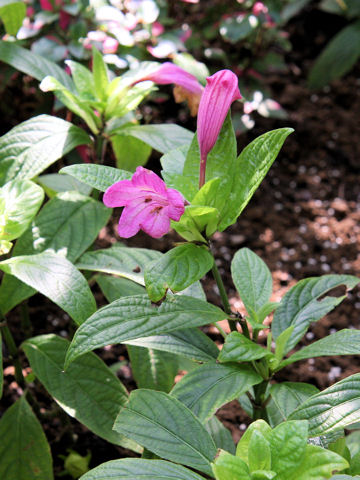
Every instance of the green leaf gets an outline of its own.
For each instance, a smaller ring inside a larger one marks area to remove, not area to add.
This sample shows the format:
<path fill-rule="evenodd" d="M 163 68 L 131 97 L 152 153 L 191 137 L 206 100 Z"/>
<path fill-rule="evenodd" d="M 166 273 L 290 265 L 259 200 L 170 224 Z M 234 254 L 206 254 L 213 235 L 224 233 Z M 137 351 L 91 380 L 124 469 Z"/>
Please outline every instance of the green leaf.
<path fill-rule="evenodd" d="M 290 415 L 289 419 L 303 419 L 309 421 L 309 434 L 312 436 L 323 435 L 346 427 L 360 420 L 360 374 L 354 374 L 338 382 L 321 392 L 311 397 L 303 403 Z"/>
<path fill-rule="evenodd" d="M 137 390 L 132 392 L 126 405 L 120 412 L 114 425 L 115 430 L 131 438 L 157 455 L 169 460 L 189 466 L 211 475 L 210 462 L 214 459 L 216 452 L 215 446 L 210 436 L 192 412 L 176 399 L 162 392 L 147 390 Z"/>
<path fill-rule="evenodd" d="M 205 479 L 192 471 L 180 465 L 162 460 L 149 460 L 137 458 L 123 458 L 125 459 L 115 460 L 104 463 L 88 472 L 79 479 L 82 480 L 108 480 L 112 479 L 141 480 L 203 480 Z"/>
<path fill-rule="evenodd" d="M 188 130 L 175 124 L 157 124 L 155 125 L 139 125 L 129 126 L 109 133 L 112 135 L 117 133 L 118 134 L 129 135 L 141 140 L 156 150 L 162 153 L 166 153 L 181 146 L 190 144 L 194 134 Z"/>
<path fill-rule="evenodd" d="M 259 24 L 259 20 L 252 15 L 246 14 L 248 15 L 237 14 L 239 15 L 232 15 L 228 17 L 220 23 L 219 27 L 219 31 L 222 36 L 229 42 L 234 44 L 242 40 L 244 40 L 251 35 Z"/>
<path fill-rule="evenodd" d="M 294 325 L 292 325 L 289 327 L 280 334 L 276 340 L 274 366 L 280 363 L 284 355 L 284 352 L 288 341 L 291 337 L 293 333 L 294 329 Z"/>
<path fill-rule="evenodd" d="M 84 322 L 96 309 L 96 305 L 95 300 L 85 279 L 69 260 L 61 256 L 48 251 L 35 255 L 17 256 L 0 263 L 0 269 L 8 274 L 13 275 L 26 284 L 42 293 L 68 313 L 73 320 L 78 324 Z"/>
<path fill-rule="evenodd" d="M 310 88 L 320 88 L 343 76 L 346 73 L 350 71 L 357 61 L 360 56 L 360 20 L 343 28 L 327 45 L 316 60 L 310 72 L 308 80 Z"/>
<path fill-rule="evenodd" d="M 88 106 L 86 102 L 80 99 L 77 95 L 73 93 L 54 77 L 48 76 L 41 81 L 39 88 L 44 92 L 55 92 L 60 101 L 71 111 L 83 119 L 94 134 L 98 134 L 101 123 L 100 119 L 95 114 L 93 110 Z"/>
<path fill-rule="evenodd" d="M 86 270 L 97 271 L 122 276 L 133 281 L 144 285 L 143 273 L 147 265 L 154 260 L 159 259 L 162 254 L 154 250 L 139 248 L 132 248 L 124 247 L 120 244 L 106 249 L 97 250 L 92 252 L 87 252 L 81 257 L 76 265 L 81 270 Z"/>
<path fill-rule="evenodd" d="M 161 391 L 168 393 L 174 384 L 174 379 L 179 369 L 177 359 L 174 355 L 169 353 L 142 347 L 129 345 L 127 347 L 131 364 L 132 373 L 138 388 L 146 388 Z"/>
<path fill-rule="evenodd" d="M 76 332 L 67 355 L 66 365 L 70 364 L 75 358 L 87 352 L 110 344 L 119 343 L 151 335 L 156 335 L 203 325 L 221 320 L 226 316 L 220 309 L 204 301 L 189 297 L 183 296 L 168 297 L 159 307 L 155 307 L 145 294 L 131 297 L 124 297 L 100 309 L 85 322 Z"/>
<path fill-rule="evenodd" d="M 253 369 L 248 366 L 233 364 L 220 365 L 216 363 L 210 362 L 199 367 L 185 375 L 175 386 L 170 394 L 175 397 L 188 407 L 198 417 L 200 421 L 205 422 L 223 405 L 231 401 L 247 391 L 254 385 L 262 382 L 262 377 L 256 373 Z"/>
<path fill-rule="evenodd" d="M 0 189 L 0 239 L 10 241 L 20 237 L 27 228 L 29 224 L 39 209 L 44 198 L 44 193 L 43 189 L 30 181 L 24 180 L 15 180 L 7 183 Z"/>
<path fill-rule="evenodd" d="M 207 431 L 211 436 L 217 448 L 225 450 L 231 454 L 235 454 L 235 445 L 230 431 L 220 422 L 216 416 L 212 416 L 204 425 L 204 426 Z"/>
<path fill-rule="evenodd" d="M 71 191 L 75 191 L 84 195 L 90 195 L 93 188 L 85 184 L 68 175 L 52 174 L 45 174 L 37 178 L 37 183 L 41 185 L 44 189 L 49 197 L 52 198 L 58 193 Z"/>
<path fill-rule="evenodd" d="M 272 293 L 272 279 L 270 271 L 265 263 L 262 259 L 248 248 L 242 248 L 235 253 L 231 265 L 231 271 L 233 280 L 240 297 L 249 313 L 253 310 L 257 313 L 268 302 Z"/>
<path fill-rule="evenodd" d="M 262 135 L 249 144 L 242 152 L 238 158 L 232 177 L 232 184 L 230 190 L 230 195 L 226 203 L 226 207 L 222 215 L 222 220 L 219 226 L 220 231 L 225 230 L 228 226 L 233 224 L 244 209 L 267 173 L 278 154 L 285 140 L 289 134 L 293 132 L 293 128 L 283 128 L 268 132 Z"/>
<path fill-rule="evenodd" d="M 119 409 L 124 405 L 128 397 L 127 392 L 124 386 L 99 357 L 91 352 L 77 360 L 64 372 L 63 368 L 66 352 L 69 345 L 68 341 L 56 335 L 50 334 L 30 338 L 23 343 L 22 347 L 30 363 L 32 369 L 37 377 L 49 393 L 67 414 L 75 418 L 97 435 L 113 443 L 137 451 L 141 451 L 138 445 L 114 431 L 112 427 Z"/>
<path fill-rule="evenodd" d="M 216 231 L 219 219 L 219 211 L 213 207 L 199 206 L 189 205 L 185 207 L 185 212 L 181 217 L 179 222 L 171 222 L 171 226 L 184 238 L 189 241 L 196 241 L 206 243 L 206 240 L 202 234 L 209 237 Z"/>
<path fill-rule="evenodd" d="M 304 359 L 324 356 L 347 355 L 356 355 L 360 354 L 360 331 L 353 329 L 343 329 L 305 347 L 300 350 L 281 363 L 279 368 L 282 368 L 287 365 Z"/>
<path fill-rule="evenodd" d="M 348 467 L 348 462 L 339 455 L 335 453 L 317 446 L 309 445 L 306 448 L 305 455 L 301 464 L 297 470 L 291 476 L 281 477 L 287 480 L 322 480 L 325 478 L 330 478 L 333 472 L 343 470 Z"/>
<path fill-rule="evenodd" d="M 6 32 L 10 35 L 15 36 L 21 26 L 26 14 L 26 6 L 24 2 L 2 0 L 0 4 L 0 17 L 4 24 Z"/>
<path fill-rule="evenodd" d="M 0 447 L 0 477 L 4 480 L 53 480 L 52 461 L 49 445 L 39 422 L 26 401 L 24 395 L 21 398 L 8 409 L 2 417 L 0 423 L 0 436 L 1 440 Z"/>
<path fill-rule="evenodd" d="M 152 150 L 151 146 L 148 145 L 135 137 L 119 135 L 111 137 L 112 146 L 116 159 L 116 163 L 117 167 L 127 171 L 134 172 L 138 166 L 142 166 L 146 164 L 148 160 Z"/>
<path fill-rule="evenodd" d="M 214 464 L 212 464 L 213 473 L 214 473 L 216 480 L 251 480 L 249 469 L 245 462 L 239 458 L 232 455 L 224 451 L 220 451 L 220 453 L 216 459 Z"/>
<path fill-rule="evenodd" d="M 68 166 L 61 169 L 60 174 L 64 173 L 73 176 L 78 180 L 105 193 L 108 187 L 121 180 L 132 178 L 132 174 L 133 173 L 102 165 L 82 164 Z"/>
<path fill-rule="evenodd" d="M 247 465 L 249 462 L 249 448 L 251 439 L 253 434 L 257 431 L 261 433 L 265 439 L 268 439 L 271 432 L 270 426 L 263 420 L 259 419 L 252 423 L 248 427 L 239 441 L 236 450 L 236 456 L 243 460 Z"/>
<path fill-rule="evenodd" d="M 0 399 L 1 399 L 3 392 L 3 381 L 4 377 L 3 372 L 3 362 L 2 351 L 2 347 L 0 350 Z M 0 333 L 0 343 L 2 346 L 2 339 L 1 330 Z"/>
<path fill-rule="evenodd" d="M 96 281 L 109 303 L 110 303 L 120 298 L 120 297 L 145 294 L 145 289 L 140 285 L 132 281 L 125 278 L 98 274 L 96 277 Z"/>
<path fill-rule="evenodd" d="M 93 243 L 97 236 L 99 231 L 107 222 L 111 211 L 99 202 L 74 192 L 61 193 L 49 201 L 42 209 L 29 228 L 17 242 L 14 248 L 13 256 L 37 254 L 47 249 L 60 253 L 65 253 L 68 259 L 73 262 Z M 0 288 L 0 309 L 5 314 L 23 300 L 36 293 L 33 289 L 16 278 L 12 276 L 5 275 Z"/>
<path fill-rule="evenodd" d="M 303 459 L 307 445 L 308 426 L 306 421 L 289 421 L 279 425 L 273 429 L 269 435 L 272 463 L 270 468 L 277 473 L 276 480 L 289 480 L 290 476 L 296 472 Z"/>
<path fill-rule="evenodd" d="M 255 430 L 250 438 L 248 454 L 250 471 L 253 472 L 259 470 L 271 470 L 271 454 L 270 445 L 263 435 L 259 430 Z"/>
<path fill-rule="evenodd" d="M 81 64 L 77 62 L 70 60 L 66 60 L 65 63 L 69 67 L 71 71 L 71 75 L 75 85 L 78 94 L 82 98 L 91 99 L 95 100 L 95 85 L 93 76 L 89 69 L 88 69 Z"/>
<path fill-rule="evenodd" d="M 106 100 L 106 91 L 109 84 L 109 79 L 108 70 L 101 53 L 97 49 L 94 45 L 92 49 L 93 70 L 93 74 L 95 90 L 98 100 Z"/>
<path fill-rule="evenodd" d="M 167 290 L 170 289 L 174 292 L 178 292 L 183 290 L 201 278 L 212 268 L 214 260 L 208 249 L 191 243 L 187 243 L 174 248 L 170 250 L 160 258 L 147 265 L 145 269 L 144 276 L 146 288 L 150 299 L 154 302 L 161 300 L 166 294 Z"/>
<path fill-rule="evenodd" d="M 291 413 L 300 405 L 309 398 L 320 391 L 314 386 L 310 384 L 298 382 L 281 382 L 283 383 L 273 384 L 270 389 L 271 400 L 267 406 L 267 412 L 272 426 L 276 425 L 287 420 Z"/>
<path fill-rule="evenodd" d="M 0 139 L 0 162 L 4 161 L 8 162 L 8 168 L 1 172 L 0 184 L 3 184 L 13 179 L 31 179 L 35 177 L 57 160 L 61 158 L 77 146 L 91 143 L 91 139 L 85 131 L 74 125 L 59 118 L 47 115 L 39 115 L 28 120 L 18 125 L 11 130 Z"/>
<path fill-rule="evenodd" d="M 185 330 L 180 330 L 167 334 L 153 336 L 140 338 L 134 340 L 124 341 L 124 344 L 141 346 L 175 354 L 176 355 L 182 356 L 198 362 L 207 362 L 211 360 L 215 360 L 219 352 L 218 347 L 209 337 L 199 330 L 194 328 L 190 328 Z"/>
<path fill-rule="evenodd" d="M 74 93 L 76 93 L 75 86 L 70 76 L 54 62 L 48 60 L 42 56 L 36 54 L 13 43 L 6 41 L 0 41 L 0 59 L 1 61 L 10 65 L 14 68 L 40 81 L 48 75 L 53 76 L 67 88 Z"/>
<path fill-rule="evenodd" d="M 273 354 L 266 349 L 247 338 L 242 334 L 238 332 L 231 332 L 226 338 L 223 347 L 220 352 L 218 359 L 218 361 L 225 363 L 226 362 L 247 362 L 259 359 Z"/>
<path fill-rule="evenodd" d="M 281 333 L 293 324 L 294 328 L 293 334 L 286 344 L 285 353 L 289 352 L 298 342 L 307 330 L 312 322 L 316 322 L 338 305 L 345 297 L 333 297 L 327 296 L 319 300 L 325 294 L 332 289 L 344 284 L 349 289 L 354 288 L 360 281 L 356 277 L 348 275 L 325 275 L 321 277 L 313 277 L 302 280 L 290 289 L 283 298 L 279 307 L 275 312 L 271 327 L 274 339 L 277 339 Z"/>

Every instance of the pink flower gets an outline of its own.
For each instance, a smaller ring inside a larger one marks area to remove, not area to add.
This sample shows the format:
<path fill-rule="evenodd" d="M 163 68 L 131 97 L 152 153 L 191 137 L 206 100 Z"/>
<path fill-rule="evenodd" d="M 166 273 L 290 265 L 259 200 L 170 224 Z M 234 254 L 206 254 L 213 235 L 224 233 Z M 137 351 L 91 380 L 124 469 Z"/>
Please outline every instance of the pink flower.
<path fill-rule="evenodd" d="M 235 74 L 229 70 L 222 70 L 207 78 L 207 84 L 201 98 L 199 107 L 197 123 L 197 133 L 200 150 L 200 155 L 201 159 L 200 166 L 200 180 L 199 184 L 200 188 L 205 182 L 205 172 L 207 156 L 215 144 L 231 104 L 236 100 L 242 98 L 238 86 L 238 80 Z"/>
<path fill-rule="evenodd" d="M 137 79 L 135 83 L 138 83 L 144 81 L 149 80 L 161 85 L 168 84 L 174 84 L 178 85 L 182 87 L 186 90 L 192 93 L 197 94 L 202 94 L 203 88 L 195 76 L 184 70 L 180 67 L 170 62 L 165 62 L 155 71 L 142 77 Z"/>
<path fill-rule="evenodd" d="M 128 238 L 137 234 L 141 229 L 154 238 L 159 238 L 167 233 L 170 229 L 170 219 L 178 221 L 184 212 L 184 199 L 180 193 L 175 189 L 167 188 L 163 180 L 153 172 L 142 167 L 138 167 L 131 180 L 122 180 L 114 184 L 107 189 L 102 200 L 107 207 L 115 207 L 124 206 L 118 227 L 118 232 L 121 237 Z"/>
<path fill-rule="evenodd" d="M 112 54 L 116 53 L 119 45 L 119 43 L 115 38 L 108 36 L 107 36 L 103 42 L 103 46 L 102 44 L 104 54 Z"/>
<path fill-rule="evenodd" d="M 252 11 L 255 16 L 258 16 L 263 13 L 264 14 L 268 13 L 268 9 L 261 1 L 257 1 L 253 6 Z"/>

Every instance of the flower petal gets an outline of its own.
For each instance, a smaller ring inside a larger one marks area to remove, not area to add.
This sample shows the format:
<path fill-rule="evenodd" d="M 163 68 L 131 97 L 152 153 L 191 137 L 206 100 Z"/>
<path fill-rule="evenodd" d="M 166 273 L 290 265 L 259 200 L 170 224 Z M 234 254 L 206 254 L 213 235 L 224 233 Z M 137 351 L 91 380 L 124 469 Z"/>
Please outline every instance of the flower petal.
<path fill-rule="evenodd" d="M 181 216 L 183 215 L 185 210 L 184 203 L 184 199 L 181 193 L 174 189 L 168 187 L 167 191 L 167 195 L 169 202 L 168 212 L 169 218 L 173 219 L 171 220 L 179 221 Z"/>
<path fill-rule="evenodd" d="M 142 221 L 140 226 L 143 231 L 149 235 L 154 238 L 159 238 L 169 232 L 170 228 L 170 220 L 168 211 L 168 207 L 161 207 L 158 210 L 154 209 L 152 211 L 146 218 L 144 221 Z"/>
<path fill-rule="evenodd" d="M 166 199 L 166 186 L 164 182 L 160 177 L 150 170 L 144 168 L 140 166 L 136 170 L 133 176 L 131 181 L 133 186 L 139 189 L 139 188 L 155 192 L 158 194 L 163 195 Z"/>
<path fill-rule="evenodd" d="M 123 206 L 127 205 L 130 201 L 135 199 L 138 196 L 143 194 L 140 190 L 133 185 L 131 180 L 122 180 L 117 182 L 108 188 L 104 194 L 103 199 L 103 203 L 108 207 L 116 207 Z"/>
<path fill-rule="evenodd" d="M 151 211 L 154 207 L 149 203 L 141 202 L 143 203 L 133 202 L 124 208 L 119 221 L 118 230 L 119 235 L 124 238 L 128 238 L 133 236 L 138 233 L 141 227 L 141 223 L 146 220 L 147 217 L 149 217 Z"/>

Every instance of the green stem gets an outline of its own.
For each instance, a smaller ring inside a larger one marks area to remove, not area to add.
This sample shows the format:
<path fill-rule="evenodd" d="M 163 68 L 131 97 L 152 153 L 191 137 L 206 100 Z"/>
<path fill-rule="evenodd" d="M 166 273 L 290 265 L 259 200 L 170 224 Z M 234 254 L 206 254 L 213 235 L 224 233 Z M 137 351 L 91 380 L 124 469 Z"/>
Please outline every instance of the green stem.
<path fill-rule="evenodd" d="M 19 360 L 18 354 L 18 350 L 15 343 L 12 333 L 7 325 L 5 317 L 2 316 L 3 320 L 1 324 L 1 332 L 8 350 L 11 358 L 14 364 L 15 370 L 15 378 L 18 385 L 24 390 L 26 385 L 25 380 L 22 371 L 22 367 Z"/>
<path fill-rule="evenodd" d="M 253 412 L 254 410 L 253 419 L 255 420 L 260 419 L 267 420 L 267 415 L 265 407 L 266 403 L 265 396 L 268 384 L 268 380 L 265 380 L 259 384 L 254 386 L 254 391 L 255 397 L 253 403 Z"/>
<path fill-rule="evenodd" d="M 214 258 L 214 263 L 212 269 L 212 273 L 217 284 L 219 291 L 223 307 L 224 310 L 226 314 L 230 316 L 232 315 L 232 311 L 230 305 L 224 285 L 219 271 L 217 267 Z M 229 326 L 231 331 L 237 331 L 236 324 L 236 323 L 231 321 L 228 319 Z"/>

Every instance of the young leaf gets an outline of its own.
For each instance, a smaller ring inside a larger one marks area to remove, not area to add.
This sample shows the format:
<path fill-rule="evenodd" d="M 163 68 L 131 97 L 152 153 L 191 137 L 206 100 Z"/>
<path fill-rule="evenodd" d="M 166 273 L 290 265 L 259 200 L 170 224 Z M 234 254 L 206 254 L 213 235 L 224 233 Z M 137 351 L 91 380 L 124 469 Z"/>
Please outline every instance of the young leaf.
<path fill-rule="evenodd" d="M 334 37 L 320 54 L 310 72 L 308 81 L 310 88 L 320 88 L 330 83 L 334 80 L 341 77 L 353 67 L 360 56 L 360 20 L 345 27 Z"/>
<path fill-rule="evenodd" d="M 24 395 L 21 398 L 8 409 L 2 417 L 0 423 L 0 438 L 2 439 L 0 445 L 0 478 L 7 480 L 53 480 L 52 461 L 49 445 L 41 426 L 35 415 L 26 401 Z"/>
<path fill-rule="evenodd" d="M 95 86 L 93 76 L 91 72 L 85 67 L 81 64 L 77 62 L 70 60 L 66 60 L 65 63 L 69 67 L 71 71 L 71 75 L 75 85 L 78 95 L 82 98 L 95 100 Z"/>
<path fill-rule="evenodd" d="M 121 276 L 143 285 L 144 284 L 143 273 L 147 265 L 154 260 L 161 258 L 161 253 L 154 250 L 139 248 L 132 248 L 124 247 L 120 244 L 108 248 L 85 253 L 79 260 L 76 266 L 81 270 L 97 271 Z"/>
<path fill-rule="evenodd" d="M 276 472 L 278 480 L 288 480 L 291 475 L 296 472 L 303 459 L 307 445 L 308 426 L 306 421 L 289 421 L 279 425 L 273 429 L 269 435 L 269 439 L 271 451 L 271 457 L 272 461 L 271 466 L 272 470 Z"/>
<path fill-rule="evenodd" d="M 284 352 L 288 341 L 291 337 L 293 333 L 294 329 L 294 325 L 291 325 L 285 330 L 281 332 L 281 333 L 276 340 L 275 353 L 275 365 L 280 363 L 284 355 Z"/>
<path fill-rule="evenodd" d="M 262 377 L 255 372 L 251 367 L 234 364 L 229 364 L 223 365 L 210 362 L 199 367 L 185 375 L 175 386 L 171 391 L 171 395 L 175 397 L 188 407 L 198 417 L 201 422 L 205 422 L 215 413 L 218 408 L 236 398 L 250 389 L 254 385 L 262 382 Z"/>
<path fill-rule="evenodd" d="M 303 419 L 309 421 L 309 433 L 312 437 L 328 433 L 339 430 L 360 420 L 360 374 L 354 374 L 338 382 L 321 392 L 311 397 L 303 403 L 290 415 L 289 419 Z"/>
<path fill-rule="evenodd" d="M 102 165 L 84 164 L 66 166 L 60 170 L 60 174 L 64 173 L 72 176 L 78 180 L 100 191 L 105 192 L 108 187 L 121 180 L 130 179 L 132 175 L 131 172 L 120 170 L 115 168 Z"/>
<path fill-rule="evenodd" d="M 131 364 L 132 373 L 138 388 L 146 388 L 161 391 L 168 393 L 174 384 L 174 379 L 179 369 L 177 359 L 174 355 L 169 353 L 142 347 L 129 345 L 127 347 Z"/>
<path fill-rule="evenodd" d="M 271 328 L 275 341 L 282 332 L 292 325 L 294 326 L 294 330 L 290 338 L 287 342 L 284 354 L 290 351 L 298 342 L 307 330 L 312 322 L 316 322 L 338 305 L 345 297 L 333 297 L 327 296 L 320 300 L 318 299 L 330 290 L 343 284 L 349 289 L 354 288 L 360 281 L 358 278 L 348 275 L 325 275 L 321 277 L 313 277 L 302 280 L 290 289 L 283 298 L 279 307 L 275 313 Z"/>
<path fill-rule="evenodd" d="M 323 356 L 348 355 L 356 355 L 360 354 L 360 331 L 353 329 L 343 329 L 309 345 L 303 348 L 282 362 L 279 367 L 280 368 L 300 360 Z"/>
<path fill-rule="evenodd" d="M 249 447 L 251 439 L 253 434 L 257 431 L 261 433 L 265 439 L 269 438 L 271 432 L 271 428 L 265 421 L 260 419 L 250 424 L 250 425 L 246 430 L 241 438 L 238 443 L 236 451 L 236 456 L 243 460 L 247 465 L 249 462 Z"/>
<path fill-rule="evenodd" d="M 152 305 L 146 294 L 132 297 L 124 297 L 100 309 L 93 315 L 77 330 L 67 355 L 66 366 L 79 356 L 87 352 L 107 345 L 152 335 L 156 335 L 212 323 L 224 319 L 225 315 L 220 309 L 206 302 L 186 296 L 175 296 L 167 298 L 158 308 Z"/>
<path fill-rule="evenodd" d="M 142 166 L 146 164 L 148 160 L 152 150 L 151 146 L 148 145 L 135 137 L 120 135 L 111 137 L 111 143 L 116 159 L 116 164 L 118 168 L 132 172 L 134 172 L 138 166 Z"/>
<path fill-rule="evenodd" d="M 213 360 L 215 360 L 219 352 L 218 347 L 209 337 L 199 330 L 194 328 L 187 328 L 189 329 L 175 331 L 171 333 L 140 338 L 122 342 L 128 345 L 136 345 L 171 353 L 188 358 L 191 360 L 199 362 L 207 362 Z"/>
<path fill-rule="evenodd" d="M 13 275 L 26 284 L 43 294 L 67 312 L 76 323 L 80 324 L 86 320 L 96 309 L 96 305 L 95 300 L 85 279 L 69 260 L 63 257 L 48 251 L 35 255 L 29 255 L 14 257 L 8 260 L 0 262 L 0 269 L 6 273 Z"/>
<path fill-rule="evenodd" d="M 211 474 L 210 463 L 214 459 L 216 452 L 215 446 L 210 436 L 192 412 L 176 399 L 162 392 L 141 389 L 132 392 L 126 405 L 120 412 L 114 425 L 115 430 L 131 438 L 154 453 L 166 459 L 192 467 L 205 473 Z"/>
<path fill-rule="evenodd" d="M 89 136 L 85 131 L 74 125 L 59 118 L 47 115 L 39 115 L 28 120 L 18 125 L 11 130 L 0 139 L 0 162 L 6 161 L 8 166 L 6 170 L 1 170 L 0 184 L 3 184 L 13 179 L 31 179 L 35 177 L 57 160 L 65 155 L 79 145 L 90 144 L 91 140 Z"/>
<path fill-rule="evenodd" d="M 21 26 L 23 21 L 26 14 L 26 7 L 25 3 L 17 1 L 9 0 L 3 0 L 0 5 L 0 17 L 4 24 L 6 32 L 10 35 L 15 36 Z"/>
<path fill-rule="evenodd" d="M 162 460 L 149 460 L 141 458 L 123 458 L 125 459 L 115 460 L 104 463 L 88 472 L 79 479 L 82 480 L 105 480 L 113 478 L 123 478 L 127 480 L 206 480 L 194 472 L 180 465 Z"/>
<path fill-rule="evenodd" d="M 108 70 L 106 64 L 103 59 L 102 55 L 94 45 L 92 50 L 93 60 L 93 74 L 95 90 L 98 99 L 102 101 L 106 99 L 106 91 L 109 83 Z"/>
<path fill-rule="evenodd" d="M 32 182 L 27 180 L 15 180 L 7 183 L 0 189 L 0 239 L 10 241 L 20 237 L 27 228 L 29 224 L 39 209 L 44 198 L 44 193 L 43 189 Z"/>
<path fill-rule="evenodd" d="M 166 153 L 174 149 L 191 143 L 193 136 L 192 132 L 175 124 L 157 124 L 155 125 L 135 125 L 124 127 L 108 132 L 110 135 L 119 134 L 132 136 L 144 142 L 149 145 L 154 149 L 162 153 Z"/>
<path fill-rule="evenodd" d="M 232 455 L 224 451 L 220 451 L 220 454 L 212 465 L 213 472 L 215 476 L 216 480 L 249 480 L 252 478 L 248 467 L 244 461 L 239 458 Z"/>
<path fill-rule="evenodd" d="M 248 248 L 242 248 L 236 252 L 232 260 L 231 269 L 232 277 L 236 288 L 249 314 L 253 309 L 256 313 L 269 301 L 272 291 L 272 279 L 270 271 L 265 263 L 262 259 Z"/>
<path fill-rule="evenodd" d="M 333 472 L 343 470 L 348 467 L 348 462 L 338 454 L 317 446 L 311 445 L 307 445 L 304 457 L 301 464 L 294 473 L 281 478 L 288 480 L 322 480 L 325 478 L 330 478 Z"/>
<path fill-rule="evenodd" d="M 220 422 L 216 416 L 212 416 L 204 425 L 204 426 L 207 431 L 211 436 L 217 448 L 224 450 L 234 455 L 235 453 L 235 445 L 230 431 Z"/>
<path fill-rule="evenodd" d="M 120 381 L 103 362 L 100 358 L 93 353 L 89 353 L 76 361 L 64 372 L 63 367 L 66 351 L 69 345 L 68 341 L 56 335 L 50 334 L 30 338 L 23 343 L 22 347 L 36 376 L 59 405 L 70 415 L 86 426 L 97 435 L 113 443 L 140 452 L 140 447 L 135 443 L 112 430 L 113 423 L 119 410 L 125 403 L 128 397 L 126 389 Z"/>
<path fill-rule="evenodd" d="M 230 362 L 247 362 L 259 359 L 267 356 L 272 355 L 268 350 L 245 337 L 244 335 L 238 332 L 231 332 L 226 338 L 223 347 L 220 352 L 218 359 L 221 363 Z"/>
<path fill-rule="evenodd" d="M 146 266 L 144 276 L 146 288 L 150 299 L 154 302 L 161 300 L 166 294 L 167 290 L 170 289 L 174 292 L 181 291 L 203 277 L 212 267 L 214 261 L 212 256 L 209 251 L 205 248 L 191 243 L 187 243 L 170 250 L 158 260 L 152 262 Z"/>
<path fill-rule="evenodd" d="M 40 81 L 48 75 L 55 77 L 60 82 L 68 89 L 74 93 L 76 93 L 75 86 L 70 76 L 54 62 L 48 60 L 42 56 L 36 54 L 13 43 L 6 41 L 0 41 L 0 59 L 1 61 L 10 65 L 14 68 Z"/>
<path fill-rule="evenodd" d="M 265 439 L 264 435 L 258 430 L 254 430 L 254 431 L 250 439 L 248 450 L 248 454 L 250 471 L 253 472 L 257 470 L 271 470 L 271 453 L 270 446 L 269 442 Z"/>
<path fill-rule="evenodd" d="M 268 132 L 262 135 L 249 144 L 242 152 L 238 158 L 235 169 L 232 175 L 232 185 L 230 191 L 230 197 L 227 199 L 226 208 L 222 215 L 222 220 L 219 226 L 220 231 L 225 230 L 228 226 L 233 224 L 246 206 L 268 171 L 278 154 L 285 140 L 294 130 L 290 128 L 283 128 Z"/>

